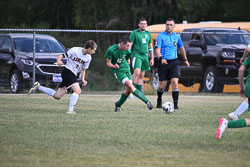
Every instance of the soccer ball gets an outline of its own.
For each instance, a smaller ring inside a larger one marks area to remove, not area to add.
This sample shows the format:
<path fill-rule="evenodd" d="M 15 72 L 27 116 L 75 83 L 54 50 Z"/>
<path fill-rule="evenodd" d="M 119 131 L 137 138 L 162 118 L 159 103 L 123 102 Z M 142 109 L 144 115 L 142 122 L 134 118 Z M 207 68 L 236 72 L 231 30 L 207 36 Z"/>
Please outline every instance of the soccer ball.
<path fill-rule="evenodd" d="M 169 102 L 165 102 L 162 106 L 163 112 L 167 114 L 169 114 L 173 112 L 174 111 L 174 107 L 173 103 Z"/>

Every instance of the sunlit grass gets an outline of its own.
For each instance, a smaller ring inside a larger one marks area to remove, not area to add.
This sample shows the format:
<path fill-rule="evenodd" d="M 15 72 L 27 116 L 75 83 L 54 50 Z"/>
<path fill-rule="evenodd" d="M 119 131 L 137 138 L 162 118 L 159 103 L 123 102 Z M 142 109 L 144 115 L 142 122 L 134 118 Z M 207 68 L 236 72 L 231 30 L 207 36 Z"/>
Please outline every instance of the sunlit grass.
<path fill-rule="evenodd" d="M 215 139 L 215 133 L 218 126 L 219 117 L 227 117 L 228 113 L 234 111 L 236 107 L 240 104 L 242 100 L 238 95 L 183 94 L 180 95 L 180 109 L 171 114 L 164 114 L 161 109 L 148 110 L 145 104 L 137 99 L 129 99 L 124 105 L 121 112 L 117 113 L 113 112 L 114 108 L 114 102 L 120 97 L 120 91 L 115 94 L 82 94 L 75 109 L 77 113 L 76 115 L 66 115 L 70 95 L 66 95 L 62 100 L 57 101 L 45 95 L 39 94 L 29 96 L 25 95 L 20 95 L 0 94 L 0 166 L 19 166 L 23 167 L 32 166 L 117 166 L 184 166 L 224 166 L 228 167 L 239 166 L 250 166 L 249 158 L 250 154 L 250 134 L 248 128 L 236 129 L 228 129 L 225 133 L 220 141 Z M 172 101 L 172 97 L 167 92 L 164 96 L 164 101 Z M 156 96 L 146 96 L 152 101 L 155 107 L 156 101 Z M 249 113 L 245 112 L 242 117 L 247 117 Z"/>

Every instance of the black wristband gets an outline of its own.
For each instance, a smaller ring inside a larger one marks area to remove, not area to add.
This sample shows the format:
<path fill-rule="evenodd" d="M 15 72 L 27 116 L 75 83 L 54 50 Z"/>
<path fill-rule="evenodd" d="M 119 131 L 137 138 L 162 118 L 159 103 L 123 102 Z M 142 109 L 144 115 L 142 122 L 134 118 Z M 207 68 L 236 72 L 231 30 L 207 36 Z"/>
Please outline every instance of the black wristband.
<path fill-rule="evenodd" d="M 184 61 L 187 61 L 187 59 L 184 59 Z"/>

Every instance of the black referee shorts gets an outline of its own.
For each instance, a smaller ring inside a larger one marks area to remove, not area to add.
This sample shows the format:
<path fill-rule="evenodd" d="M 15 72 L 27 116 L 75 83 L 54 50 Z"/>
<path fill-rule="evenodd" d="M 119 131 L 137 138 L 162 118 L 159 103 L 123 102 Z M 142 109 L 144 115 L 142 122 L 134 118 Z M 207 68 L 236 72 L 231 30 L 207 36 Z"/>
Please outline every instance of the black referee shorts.
<path fill-rule="evenodd" d="M 62 77 L 62 81 L 60 85 L 58 86 L 61 88 L 66 87 L 66 88 L 72 85 L 72 84 L 77 82 L 77 76 L 70 70 L 66 68 L 65 67 L 61 75 Z"/>
<path fill-rule="evenodd" d="M 175 60 L 167 60 L 168 64 L 163 65 L 162 63 L 158 68 L 159 80 L 160 81 L 167 81 L 172 79 L 173 78 L 180 78 L 180 73 L 179 60 L 177 59 L 173 59 Z"/>

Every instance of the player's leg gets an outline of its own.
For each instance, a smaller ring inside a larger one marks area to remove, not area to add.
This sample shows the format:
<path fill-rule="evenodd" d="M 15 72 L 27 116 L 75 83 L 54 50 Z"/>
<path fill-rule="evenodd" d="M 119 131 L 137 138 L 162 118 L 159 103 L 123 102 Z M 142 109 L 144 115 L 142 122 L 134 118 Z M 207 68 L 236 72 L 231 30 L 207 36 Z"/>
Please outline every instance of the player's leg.
<path fill-rule="evenodd" d="M 125 82 L 126 90 L 131 93 L 132 93 L 138 98 L 145 103 L 150 110 L 154 109 L 153 108 L 153 106 L 151 102 L 144 96 L 142 92 L 141 92 L 137 89 L 135 88 L 131 81 L 132 80 L 128 80 Z"/>
<path fill-rule="evenodd" d="M 133 75 L 133 86 L 134 84 L 135 88 L 139 89 L 137 88 L 141 86 L 138 85 L 139 82 L 139 78 L 141 73 L 142 60 L 141 59 L 137 57 L 133 57 L 132 62 L 132 66 L 134 70 Z"/>
<path fill-rule="evenodd" d="M 130 94 L 130 93 L 127 89 L 126 91 L 126 86 L 124 91 L 121 95 L 119 100 L 115 102 L 115 110 L 113 111 L 118 112 L 119 112 L 121 108 L 121 107 L 125 102 Z M 115 78 L 119 81 L 124 85 L 125 85 L 125 82 L 130 79 L 132 80 L 132 77 L 130 78 L 129 79 L 125 72 L 116 72 L 118 73 L 114 73 Z"/>
<path fill-rule="evenodd" d="M 216 132 L 216 138 L 219 139 L 221 138 L 224 132 L 227 128 L 237 128 L 250 127 L 250 117 L 248 118 L 244 118 L 237 120 L 229 120 L 229 121 L 224 118 L 221 118 L 219 123 L 219 127 Z"/>
<path fill-rule="evenodd" d="M 169 81 L 169 76 L 170 68 L 169 70 L 168 65 L 161 65 L 158 67 L 159 83 L 157 90 L 157 106 L 155 107 L 160 108 L 162 108 L 162 96 L 164 92 L 165 88 L 167 84 L 168 79 Z"/>
<path fill-rule="evenodd" d="M 167 84 L 167 81 L 159 81 L 159 83 L 157 91 L 157 106 L 155 107 L 160 108 L 162 108 L 162 96 L 164 92 L 164 90 Z"/>
<path fill-rule="evenodd" d="M 52 89 L 47 87 L 41 86 L 39 82 L 35 82 L 30 90 L 29 89 L 28 95 L 29 95 L 34 91 L 38 90 L 41 91 L 50 96 L 53 97 L 56 91 Z"/>
<path fill-rule="evenodd" d="M 141 75 L 141 69 L 140 68 L 136 68 L 135 70 L 134 68 L 133 79 L 133 84 L 135 87 L 136 88 L 140 90 L 141 92 L 142 90 Z"/>
<path fill-rule="evenodd" d="M 238 116 L 239 116 L 245 112 L 248 108 L 249 104 L 248 106 L 248 99 L 246 98 L 234 112 L 228 114 L 228 115 L 230 118 L 230 119 L 234 120 L 238 120 Z"/>
<path fill-rule="evenodd" d="M 172 78 L 171 81 L 172 92 L 172 96 L 174 104 L 174 108 L 177 109 L 178 109 L 178 103 L 179 95 L 179 91 L 178 84 L 179 78 Z"/>
<path fill-rule="evenodd" d="M 179 95 L 179 91 L 178 84 L 180 76 L 180 72 L 179 61 L 177 60 L 172 60 L 174 61 L 170 62 L 170 67 L 171 65 L 170 72 L 171 70 L 170 75 L 171 80 L 172 92 L 172 96 L 175 110 L 176 109 L 178 109 L 178 103 Z"/>
<path fill-rule="evenodd" d="M 74 112 L 74 108 L 76 104 L 81 93 L 81 89 L 78 82 L 73 84 L 72 83 L 71 87 L 73 91 L 73 92 L 70 98 L 70 101 L 67 114 L 77 114 Z"/>

